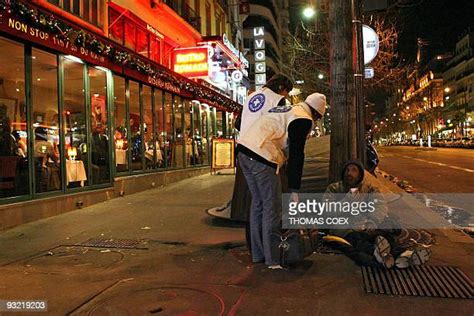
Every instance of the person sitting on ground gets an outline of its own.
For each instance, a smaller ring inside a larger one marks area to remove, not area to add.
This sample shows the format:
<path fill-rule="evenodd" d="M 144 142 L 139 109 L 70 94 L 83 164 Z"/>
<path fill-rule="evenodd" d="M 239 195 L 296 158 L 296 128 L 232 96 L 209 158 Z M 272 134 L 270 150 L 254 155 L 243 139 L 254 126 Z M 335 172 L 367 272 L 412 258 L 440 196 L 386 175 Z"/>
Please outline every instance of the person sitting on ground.
<path fill-rule="evenodd" d="M 330 243 L 337 249 L 340 250 L 357 263 L 361 265 L 374 266 L 382 266 L 386 268 L 391 268 L 395 265 L 399 268 L 405 268 L 412 265 L 419 265 L 425 263 L 429 258 L 431 253 L 429 249 L 423 246 L 412 249 L 403 249 L 397 245 L 396 236 L 400 234 L 400 229 L 394 229 L 395 226 L 392 218 L 387 217 L 387 208 L 378 188 L 364 176 L 365 172 L 364 168 L 361 162 L 357 160 L 350 160 L 343 167 L 340 181 L 330 184 L 327 188 L 323 199 L 331 201 L 337 200 L 337 197 L 344 193 L 349 200 L 359 200 L 360 196 L 368 197 L 373 199 L 376 195 L 378 201 L 375 212 L 365 218 L 363 222 L 358 223 L 354 229 L 344 230 L 331 230 L 327 233 L 344 238 L 351 245 Z M 383 227 L 388 229 L 379 229 Z"/>

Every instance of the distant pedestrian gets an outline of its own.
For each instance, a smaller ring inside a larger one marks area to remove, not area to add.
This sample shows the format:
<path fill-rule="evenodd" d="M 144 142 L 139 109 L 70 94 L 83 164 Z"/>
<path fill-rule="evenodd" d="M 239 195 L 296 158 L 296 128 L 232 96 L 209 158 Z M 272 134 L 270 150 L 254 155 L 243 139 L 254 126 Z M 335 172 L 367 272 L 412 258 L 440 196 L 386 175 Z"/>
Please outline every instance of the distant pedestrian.
<path fill-rule="evenodd" d="M 304 161 L 304 149 L 307 137 L 314 122 L 323 117 L 327 100 L 323 94 L 314 93 L 307 97 L 305 101 L 293 106 L 276 107 L 268 110 L 246 130 L 242 132 L 239 142 L 239 148 L 238 159 L 252 196 L 250 215 L 251 254 L 253 262 L 264 262 L 271 269 L 282 268 L 278 258 L 272 258 L 271 253 L 270 235 L 272 231 L 280 229 L 282 202 L 282 187 L 279 173 L 281 167 L 287 162 L 288 186 L 293 198 L 297 199 L 297 192 L 300 188 Z"/>

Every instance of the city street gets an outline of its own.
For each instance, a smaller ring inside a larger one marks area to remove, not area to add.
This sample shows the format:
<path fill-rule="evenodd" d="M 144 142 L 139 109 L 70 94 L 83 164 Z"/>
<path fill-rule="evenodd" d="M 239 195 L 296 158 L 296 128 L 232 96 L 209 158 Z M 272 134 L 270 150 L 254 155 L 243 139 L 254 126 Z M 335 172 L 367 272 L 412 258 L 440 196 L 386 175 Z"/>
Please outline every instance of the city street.
<path fill-rule="evenodd" d="M 439 148 L 435 151 L 430 151 L 416 150 L 416 147 L 393 146 L 381 146 L 376 148 L 380 156 L 380 161 L 379 168 L 400 179 L 408 181 L 418 192 L 435 193 L 469 193 L 473 191 L 474 185 L 474 151 L 468 149 L 446 148 Z"/>

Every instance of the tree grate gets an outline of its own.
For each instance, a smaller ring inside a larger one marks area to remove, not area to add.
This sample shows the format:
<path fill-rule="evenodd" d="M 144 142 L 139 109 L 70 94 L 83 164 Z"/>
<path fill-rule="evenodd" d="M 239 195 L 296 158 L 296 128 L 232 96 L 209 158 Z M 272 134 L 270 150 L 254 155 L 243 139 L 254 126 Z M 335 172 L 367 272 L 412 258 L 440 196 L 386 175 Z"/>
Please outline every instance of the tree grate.
<path fill-rule="evenodd" d="M 373 294 L 381 294 L 409 296 L 447 298 L 466 299 L 474 299 L 474 283 L 458 268 L 447 266 L 433 266 L 425 265 L 423 266 L 415 266 L 404 269 L 387 269 L 361 266 L 363 282 L 366 293 Z"/>
<path fill-rule="evenodd" d="M 145 240 L 127 239 L 110 239 L 93 238 L 73 246 L 89 247 L 106 248 L 130 249 L 148 249 L 148 247 Z"/>

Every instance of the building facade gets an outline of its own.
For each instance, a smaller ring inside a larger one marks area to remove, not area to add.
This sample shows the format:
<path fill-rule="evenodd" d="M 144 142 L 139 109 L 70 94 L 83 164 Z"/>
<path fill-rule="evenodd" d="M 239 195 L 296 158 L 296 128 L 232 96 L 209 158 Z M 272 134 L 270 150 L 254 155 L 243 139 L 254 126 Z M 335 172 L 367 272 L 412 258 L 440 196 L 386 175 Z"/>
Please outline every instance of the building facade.
<path fill-rule="evenodd" d="M 289 23 L 288 0 L 248 0 L 250 9 L 248 14 L 243 15 L 244 43 L 245 50 L 248 52 L 247 56 L 250 63 L 250 72 L 249 77 L 251 82 L 255 83 L 255 75 L 254 36 L 253 32 L 255 27 L 264 27 L 265 33 L 263 38 L 265 42 L 265 47 L 266 77 L 268 78 L 275 74 L 283 71 L 282 66 L 285 60 L 285 56 L 284 52 L 286 40 L 289 30 Z"/>
<path fill-rule="evenodd" d="M 226 9 L 221 1 L 168 1 L 40 0 L 30 1 L 0 0 L 0 7 L 0 144 L 0 230 L 29 221 L 54 215 L 118 196 L 135 192 L 209 171 L 212 138 L 232 136 L 232 119 L 241 106 L 232 99 L 233 95 L 219 91 L 206 74 L 198 79 L 190 76 L 188 71 L 208 67 L 195 58 L 209 59 L 216 47 L 203 45 L 203 36 L 214 35 L 225 36 L 228 27 Z M 183 48 L 203 49 L 207 54 L 180 54 Z M 183 72 L 176 73 L 176 58 L 184 59 Z M 233 69 L 246 66 L 237 58 Z M 235 54 L 223 44 L 226 55 Z"/>
<path fill-rule="evenodd" d="M 473 126 L 474 108 L 474 32 L 468 32 L 457 42 L 453 58 L 448 62 L 446 70 L 443 75 L 444 83 L 444 101 L 446 105 L 446 111 L 443 135 L 450 137 L 472 137 L 474 134 Z"/>

